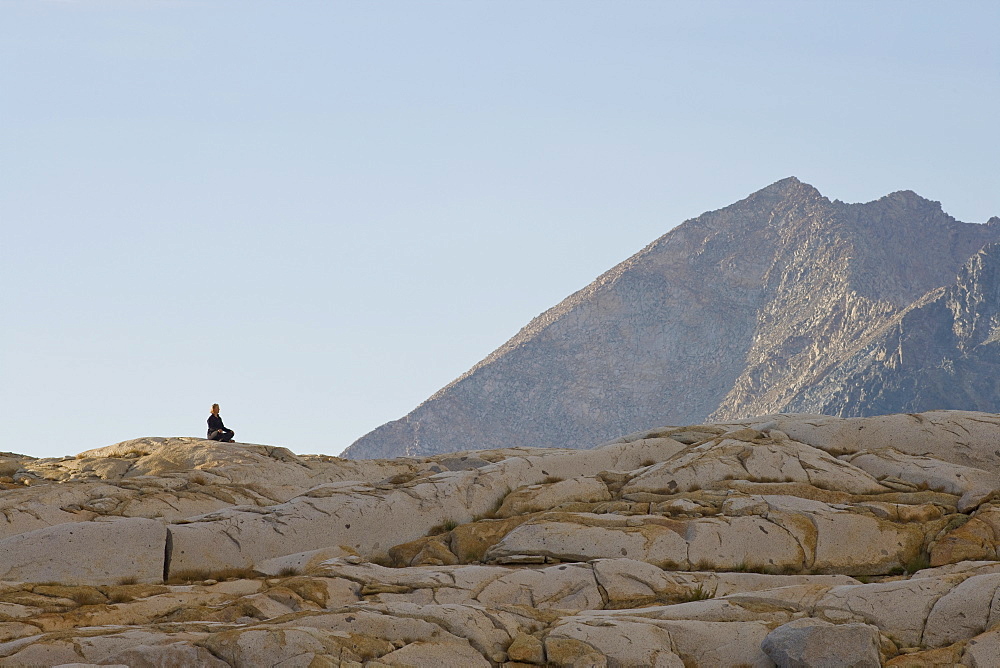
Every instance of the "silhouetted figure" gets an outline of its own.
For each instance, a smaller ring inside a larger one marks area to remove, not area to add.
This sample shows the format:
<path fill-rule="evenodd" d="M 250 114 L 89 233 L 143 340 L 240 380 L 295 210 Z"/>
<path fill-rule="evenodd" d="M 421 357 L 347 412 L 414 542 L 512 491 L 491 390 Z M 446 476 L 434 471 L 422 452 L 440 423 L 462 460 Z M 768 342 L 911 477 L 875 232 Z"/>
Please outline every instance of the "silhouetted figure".
<path fill-rule="evenodd" d="M 233 438 L 236 432 L 226 428 L 219 414 L 220 410 L 219 404 L 213 404 L 211 408 L 211 413 L 208 419 L 208 439 L 229 443 L 233 442 Z"/>

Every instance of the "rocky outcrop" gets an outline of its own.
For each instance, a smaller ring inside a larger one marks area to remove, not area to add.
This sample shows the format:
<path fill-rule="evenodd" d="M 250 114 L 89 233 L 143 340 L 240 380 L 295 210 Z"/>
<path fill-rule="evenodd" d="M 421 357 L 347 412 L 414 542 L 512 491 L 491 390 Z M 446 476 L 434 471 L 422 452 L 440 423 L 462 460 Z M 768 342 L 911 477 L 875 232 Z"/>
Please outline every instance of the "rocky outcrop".
<path fill-rule="evenodd" d="M 789 177 L 737 203 L 687 221 L 537 318 L 476 366 L 403 417 L 361 438 L 344 453 L 348 458 L 419 456 L 455 450 L 516 446 L 585 447 L 617 435 L 667 422 L 678 425 L 782 412 L 860 416 L 949 408 L 1000 411 L 998 380 L 996 247 L 983 247 L 1000 239 L 1000 218 L 983 225 L 960 223 L 944 213 L 939 205 L 905 190 L 862 205 L 829 200 L 809 185 Z"/>
<path fill-rule="evenodd" d="M 940 411 L 924 414 L 847 419 L 782 413 L 750 421 L 661 428 L 632 434 L 589 450 L 510 448 L 415 459 L 353 461 L 293 454 L 285 449 L 187 439 L 141 439 L 63 459 L 39 460 L 8 454 L 0 491 L 6 525 L 0 544 L 0 665 L 413 666 L 652 666 L 993 665 L 1000 638 L 1000 414 Z"/>

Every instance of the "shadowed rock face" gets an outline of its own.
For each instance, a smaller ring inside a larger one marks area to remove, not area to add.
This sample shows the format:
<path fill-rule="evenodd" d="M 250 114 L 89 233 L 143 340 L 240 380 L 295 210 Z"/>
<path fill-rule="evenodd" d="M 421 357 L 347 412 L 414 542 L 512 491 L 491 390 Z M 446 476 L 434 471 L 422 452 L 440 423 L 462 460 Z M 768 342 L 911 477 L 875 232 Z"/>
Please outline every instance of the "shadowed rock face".
<path fill-rule="evenodd" d="M 809 388 L 786 406 L 791 411 L 807 410 L 840 416 L 861 416 L 899 411 L 920 412 L 933 408 L 958 409 L 968 406 L 994 410 L 1000 405 L 1000 244 L 991 243 L 970 258 L 952 284 L 930 292 L 894 317 L 860 349 L 842 362 L 815 387 Z"/>
<path fill-rule="evenodd" d="M 997 351 L 991 338 L 997 305 L 996 249 L 979 251 L 1000 236 L 1000 218 L 983 225 L 958 222 L 943 212 L 940 205 L 904 190 L 863 205 L 829 201 L 814 188 L 789 177 L 733 205 L 686 222 L 535 319 L 506 344 L 405 416 L 362 437 L 344 453 L 351 458 L 421 455 L 458 450 L 515 446 L 585 447 L 620 434 L 662 423 L 686 424 L 795 410 L 849 416 L 949 407 L 991 411 L 1000 409 L 996 383 Z M 901 364 L 895 352 L 906 349 Z"/>

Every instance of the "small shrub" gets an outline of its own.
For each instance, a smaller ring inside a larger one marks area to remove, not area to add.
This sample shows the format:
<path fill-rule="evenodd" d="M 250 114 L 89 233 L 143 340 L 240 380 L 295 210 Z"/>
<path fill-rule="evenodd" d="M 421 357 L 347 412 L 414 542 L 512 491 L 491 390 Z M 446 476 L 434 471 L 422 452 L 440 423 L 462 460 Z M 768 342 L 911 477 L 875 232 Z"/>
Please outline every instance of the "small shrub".
<path fill-rule="evenodd" d="M 89 605 L 99 605 L 107 602 L 106 596 L 97 589 L 93 587 L 83 585 L 54 587 L 42 585 L 34 587 L 33 593 L 39 595 L 67 599 L 71 600 L 80 606 Z"/>
<path fill-rule="evenodd" d="M 126 603 L 135 600 L 135 597 L 130 594 L 127 590 L 116 589 L 109 593 L 108 598 L 109 603 L 115 604 L 118 603 Z"/>
<path fill-rule="evenodd" d="M 119 579 L 118 582 L 119 585 L 133 585 L 138 584 L 138 577 L 134 575 L 126 576 Z"/>
<path fill-rule="evenodd" d="M 714 591 L 707 591 L 704 587 L 704 585 L 700 583 L 696 588 L 690 590 L 680 597 L 681 602 L 690 602 L 710 599 L 714 598 Z"/>
<path fill-rule="evenodd" d="M 302 571 L 298 567 L 292 566 L 286 566 L 279 571 L 278 574 L 279 577 L 291 577 L 301 575 Z"/>
<path fill-rule="evenodd" d="M 453 520 L 447 520 L 440 524 L 432 526 L 428 531 L 427 536 L 435 536 L 444 534 L 450 532 L 458 526 L 458 523 Z"/>

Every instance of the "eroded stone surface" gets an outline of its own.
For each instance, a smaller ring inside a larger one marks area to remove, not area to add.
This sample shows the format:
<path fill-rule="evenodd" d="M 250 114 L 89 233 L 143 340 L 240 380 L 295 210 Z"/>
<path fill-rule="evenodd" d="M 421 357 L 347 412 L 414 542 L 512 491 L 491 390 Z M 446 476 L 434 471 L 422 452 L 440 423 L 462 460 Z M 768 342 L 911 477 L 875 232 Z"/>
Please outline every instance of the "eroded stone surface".
<path fill-rule="evenodd" d="M 41 460 L 5 455 L 0 462 L 11 473 L 0 494 L 4 520 L 0 548 L 0 666 L 46 666 L 73 663 L 110 665 L 309 666 L 471 665 L 492 666 L 611 666 L 822 665 L 839 646 L 859 647 L 855 665 L 989 665 L 1000 617 L 1000 509 L 992 503 L 996 471 L 971 465 L 966 447 L 909 448 L 879 425 L 912 422 L 894 415 L 855 423 L 879 438 L 836 440 L 822 418 L 780 416 L 745 424 L 675 427 L 637 434 L 589 451 L 514 448 L 420 459 L 360 462 L 296 455 L 280 448 L 177 439 L 140 439 L 66 459 Z M 970 417 L 936 414 L 928 430 L 937 437 Z"/>

